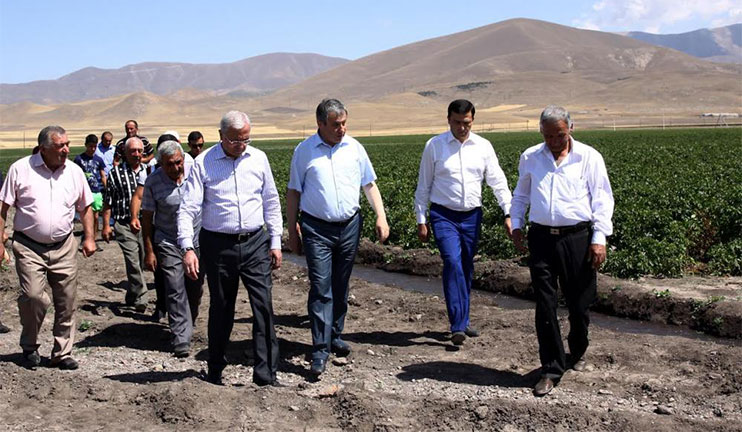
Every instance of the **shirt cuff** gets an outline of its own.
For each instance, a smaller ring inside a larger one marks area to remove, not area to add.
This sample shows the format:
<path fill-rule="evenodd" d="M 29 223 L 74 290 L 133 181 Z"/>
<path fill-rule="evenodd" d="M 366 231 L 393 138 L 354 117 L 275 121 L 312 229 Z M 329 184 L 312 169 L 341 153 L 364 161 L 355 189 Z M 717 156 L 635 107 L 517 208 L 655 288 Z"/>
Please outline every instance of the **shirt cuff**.
<path fill-rule="evenodd" d="M 424 224 L 427 222 L 427 218 L 425 213 L 423 212 L 424 213 L 419 213 L 416 215 L 416 219 L 418 224 Z"/>
<path fill-rule="evenodd" d="M 502 205 L 503 214 L 505 215 L 509 215 L 510 213 L 511 208 L 511 204 L 509 203 Z"/>
<path fill-rule="evenodd" d="M 512 230 L 521 229 L 523 228 L 523 219 L 519 218 L 516 218 L 511 215 L 511 228 Z"/>
<path fill-rule="evenodd" d="M 194 247 L 192 238 L 187 238 L 179 240 L 179 245 L 181 250 L 187 248 L 189 248 Z"/>
<path fill-rule="evenodd" d="M 592 238 L 591 244 L 604 245 L 606 244 L 606 235 L 599 231 L 594 231 Z"/>
<path fill-rule="evenodd" d="M 271 236 L 271 242 L 270 249 L 275 250 L 281 250 L 281 235 L 276 235 L 278 236 Z"/>

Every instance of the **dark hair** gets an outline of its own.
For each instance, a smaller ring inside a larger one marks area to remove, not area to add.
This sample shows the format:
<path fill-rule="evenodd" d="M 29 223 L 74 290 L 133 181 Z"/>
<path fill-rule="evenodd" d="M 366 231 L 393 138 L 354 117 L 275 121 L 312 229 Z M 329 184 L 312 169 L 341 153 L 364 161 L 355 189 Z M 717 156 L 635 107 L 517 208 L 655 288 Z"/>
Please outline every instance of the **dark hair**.
<path fill-rule="evenodd" d="M 317 107 L 316 112 L 316 119 L 320 122 L 324 124 L 326 123 L 329 115 L 329 113 L 335 113 L 337 117 L 344 113 L 347 116 L 348 112 L 344 105 L 339 100 L 335 99 L 323 99 Z"/>
<path fill-rule="evenodd" d="M 138 122 L 136 120 L 130 119 L 132 120 L 128 120 L 125 122 L 125 126 L 130 122 L 134 123 L 136 128 L 138 129 Z"/>
<path fill-rule="evenodd" d="M 98 137 L 94 134 L 90 134 L 86 136 L 85 141 L 85 142 L 86 147 L 89 143 L 96 144 L 98 143 Z"/>
<path fill-rule="evenodd" d="M 473 118 L 475 114 L 475 108 L 473 104 L 469 101 L 464 99 L 458 99 L 450 103 L 448 107 L 448 118 L 453 113 L 464 115 L 470 112 Z"/>
<path fill-rule="evenodd" d="M 205 139 L 200 131 L 193 131 L 191 132 L 190 132 L 187 138 L 188 142 L 194 142 L 200 139 Z"/>
<path fill-rule="evenodd" d="M 158 147 L 162 142 L 169 141 L 178 141 L 176 137 L 174 135 L 170 134 L 164 134 L 160 136 L 159 137 L 157 143 Z"/>
<path fill-rule="evenodd" d="M 113 136 L 111 132 L 109 131 L 104 131 L 101 135 L 101 140 L 102 140 L 106 137 L 104 136 L 110 135 L 112 140 L 113 138 Z"/>

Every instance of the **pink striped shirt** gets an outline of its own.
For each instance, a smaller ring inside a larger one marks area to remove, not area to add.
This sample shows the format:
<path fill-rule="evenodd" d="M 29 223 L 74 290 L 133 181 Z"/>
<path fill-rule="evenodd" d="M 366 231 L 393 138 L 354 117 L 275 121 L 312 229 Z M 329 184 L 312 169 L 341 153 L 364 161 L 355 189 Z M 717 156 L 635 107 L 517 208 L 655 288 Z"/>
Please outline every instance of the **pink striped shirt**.
<path fill-rule="evenodd" d="M 69 161 L 53 172 L 45 165 L 41 153 L 23 158 L 13 163 L 9 169 L 6 180 L 0 190 L 0 200 L 16 208 L 13 228 L 40 243 L 52 243 L 62 240 L 72 231 L 75 210 L 82 211 L 94 201 L 84 173 L 80 167 Z"/>

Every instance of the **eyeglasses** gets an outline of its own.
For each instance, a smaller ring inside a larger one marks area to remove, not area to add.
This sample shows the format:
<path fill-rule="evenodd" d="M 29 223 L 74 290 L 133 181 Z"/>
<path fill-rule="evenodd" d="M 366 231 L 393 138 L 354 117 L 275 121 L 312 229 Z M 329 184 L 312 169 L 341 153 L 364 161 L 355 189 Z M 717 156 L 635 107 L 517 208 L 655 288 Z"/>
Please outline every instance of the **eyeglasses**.
<path fill-rule="evenodd" d="M 230 143 L 235 144 L 249 145 L 252 141 L 250 138 L 243 140 L 232 140 L 226 137 L 223 138 Z"/>

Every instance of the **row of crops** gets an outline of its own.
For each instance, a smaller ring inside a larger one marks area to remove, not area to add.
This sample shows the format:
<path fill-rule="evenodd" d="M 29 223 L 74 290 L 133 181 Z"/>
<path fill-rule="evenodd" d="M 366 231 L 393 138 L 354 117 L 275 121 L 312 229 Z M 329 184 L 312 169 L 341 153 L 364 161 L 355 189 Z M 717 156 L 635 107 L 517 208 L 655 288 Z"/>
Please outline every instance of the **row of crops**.
<path fill-rule="evenodd" d="M 636 277 L 641 275 L 680 276 L 687 272 L 742 275 L 742 130 L 735 128 L 713 129 L 610 131 L 577 131 L 574 138 L 593 146 L 604 155 L 617 206 L 614 215 L 614 235 L 609 238 L 609 258 L 603 270 L 619 277 Z M 406 248 L 434 247 L 433 243 L 424 246 L 417 240 L 413 203 L 420 157 L 425 141 L 431 136 L 361 137 L 375 168 L 391 228 L 389 243 Z M 480 253 L 493 258 L 510 258 L 518 255 L 502 229 L 503 215 L 488 187 L 484 199 L 484 217 Z M 493 143 L 512 190 L 516 184 L 518 157 L 524 149 L 541 141 L 538 133 L 498 133 L 484 135 Z M 267 152 L 279 190 L 284 191 L 288 181 L 290 159 L 297 141 L 258 141 L 257 146 Z M 362 210 L 366 219 L 363 236 L 373 238 L 373 214 L 364 199 Z M 0 161 L 0 168 L 5 172 L 9 164 L 22 154 L 4 149 Z M 71 154 L 82 152 L 74 148 Z"/>

